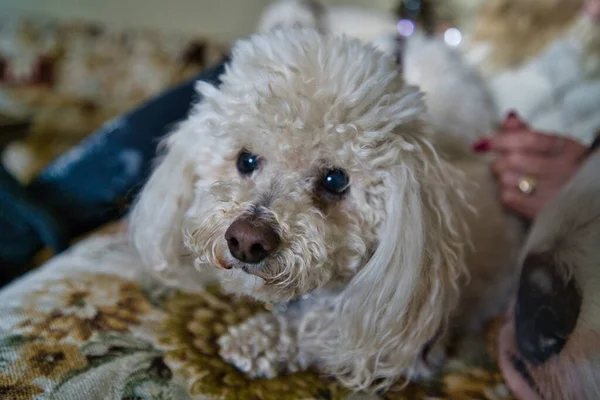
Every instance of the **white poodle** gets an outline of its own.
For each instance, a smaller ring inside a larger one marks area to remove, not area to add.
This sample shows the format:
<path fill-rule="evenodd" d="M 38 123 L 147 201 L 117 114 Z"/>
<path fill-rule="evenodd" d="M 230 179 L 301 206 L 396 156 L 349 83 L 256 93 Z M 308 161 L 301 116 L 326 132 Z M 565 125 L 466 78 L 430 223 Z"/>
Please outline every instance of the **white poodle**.
<path fill-rule="evenodd" d="M 426 101 L 417 87 L 406 84 L 392 57 L 354 39 L 322 34 L 310 29 L 290 30 L 278 29 L 237 43 L 219 88 L 200 82 L 197 88 L 203 99 L 165 142 L 165 153 L 143 191 L 132 215 L 132 240 L 145 263 L 178 286 L 215 277 L 227 291 L 275 303 L 274 312 L 261 314 L 231 330 L 219 339 L 221 355 L 251 376 L 270 376 L 314 366 L 354 388 L 383 388 L 403 376 L 413 380 L 431 375 L 443 360 L 444 344 L 450 332 L 477 330 L 485 320 L 503 311 L 516 283 L 516 257 L 522 234 L 520 222 L 506 215 L 497 200 L 496 190 L 485 159 L 469 154 L 468 143 L 475 127 L 493 128 L 488 102 L 469 103 L 470 96 L 485 96 L 475 77 L 450 50 L 440 45 L 438 52 L 420 53 L 415 46 L 414 61 L 424 54 L 419 84 L 429 88 L 427 103 L 445 107 L 452 133 L 445 133 L 443 119 L 426 111 Z M 451 113 L 465 102 L 472 105 L 468 113 Z M 427 71 L 446 71 L 431 77 Z"/>

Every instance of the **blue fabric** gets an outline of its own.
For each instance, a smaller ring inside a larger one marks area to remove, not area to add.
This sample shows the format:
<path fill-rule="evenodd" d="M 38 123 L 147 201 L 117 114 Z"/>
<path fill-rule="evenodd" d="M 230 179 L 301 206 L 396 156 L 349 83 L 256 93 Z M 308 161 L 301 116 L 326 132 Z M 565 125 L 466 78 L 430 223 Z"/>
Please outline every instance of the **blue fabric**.
<path fill-rule="evenodd" d="M 89 231 L 105 223 L 122 217 L 150 171 L 159 141 L 177 122 L 185 118 L 192 103 L 196 101 L 195 82 L 202 80 L 218 85 L 226 60 L 217 66 L 205 71 L 195 78 L 158 96 L 134 110 L 107 123 L 78 146 L 57 159 L 36 177 L 27 188 L 21 187 L 3 167 L 0 171 L 0 266 L 15 268 L 25 265 L 28 261 L 44 244 L 59 252 L 65 248 L 69 239 Z"/>
<path fill-rule="evenodd" d="M 67 247 L 68 240 L 62 224 L 39 202 L 29 196 L 26 189 L 15 180 L 1 164 L 0 167 L 0 285 L 1 285 L 22 274 L 27 265 L 27 261 L 38 251 L 43 242 L 56 251 L 61 251 Z"/>

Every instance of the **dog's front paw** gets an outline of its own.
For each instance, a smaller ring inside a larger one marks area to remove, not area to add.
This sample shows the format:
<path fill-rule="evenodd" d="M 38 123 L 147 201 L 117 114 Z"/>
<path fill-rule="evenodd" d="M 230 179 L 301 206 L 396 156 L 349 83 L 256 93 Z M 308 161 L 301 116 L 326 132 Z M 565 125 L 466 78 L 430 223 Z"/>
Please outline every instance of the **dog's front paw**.
<path fill-rule="evenodd" d="M 225 360 L 253 378 L 261 377 L 268 378 L 273 378 L 287 372 L 294 372 L 307 368 L 307 362 L 298 356 L 298 351 L 295 333 L 285 318 L 271 313 L 262 313 L 234 327 L 229 328 L 228 332 L 219 338 L 218 343 L 220 347 L 220 356 Z"/>

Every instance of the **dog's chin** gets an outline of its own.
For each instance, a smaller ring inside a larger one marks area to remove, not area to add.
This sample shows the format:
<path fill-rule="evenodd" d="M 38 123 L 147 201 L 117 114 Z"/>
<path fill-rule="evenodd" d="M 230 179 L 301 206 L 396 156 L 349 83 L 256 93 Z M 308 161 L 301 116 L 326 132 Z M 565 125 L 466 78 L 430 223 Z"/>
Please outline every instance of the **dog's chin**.
<path fill-rule="evenodd" d="M 276 281 L 274 276 L 270 276 L 265 271 L 279 270 L 278 269 L 265 263 L 257 265 L 247 264 L 235 260 L 230 256 L 218 257 L 217 265 L 215 267 L 220 284 L 225 291 L 232 294 L 243 295 L 265 302 L 287 302 L 299 297 L 303 294 L 298 292 L 298 289 L 292 285 L 285 285 Z"/>
<path fill-rule="evenodd" d="M 260 295 L 265 290 L 265 281 L 255 275 L 249 274 L 241 269 L 236 268 L 232 268 L 228 270 L 220 269 L 217 272 L 220 284 L 225 291 L 233 294 L 244 295 L 259 299 Z"/>
<path fill-rule="evenodd" d="M 299 296 L 296 291 L 276 284 L 270 285 L 262 278 L 256 275 L 247 272 L 243 269 L 236 268 L 229 270 L 218 270 L 219 283 L 226 292 L 238 295 L 244 295 L 255 299 L 259 301 L 276 303 L 279 302 L 288 302 L 295 299 Z"/>

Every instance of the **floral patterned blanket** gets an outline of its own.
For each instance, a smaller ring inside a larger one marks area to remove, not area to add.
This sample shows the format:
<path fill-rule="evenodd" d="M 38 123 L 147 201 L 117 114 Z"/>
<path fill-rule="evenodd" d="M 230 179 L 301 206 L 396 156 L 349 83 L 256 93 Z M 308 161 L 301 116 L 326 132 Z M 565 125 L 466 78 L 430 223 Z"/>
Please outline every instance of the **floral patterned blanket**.
<path fill-rule="evenodd" d="M 205 399 L 328 399 L 357 398 L 333 380 L 311 371 L 293 374 L 270 380 L 262 379 L 252 380 L 219 358 L 216 338 L 231 326 L 264 309 L 265 305 L 246 299 L 231 297 L 210 286 L 201 292 L 189 293 L 166 287 L 149 278 L 129 248 L 123 235 L 113 233 L 86 239 L 64 254 L 53 258 L 43 266 L 3 289 L 0 294 L 0 398 L 8 400 L 42 399 L 57 400 L 180 400 Z M 492 351 L 483 337 L 459 342 L 453 356 L 441 376 L 430 382 L 394 388 L 387 393 L 359 398 L 406 399 L 475 399 L 502 400 L 511 398 L 492 357 Z M 492 327 L 489 336 L 494 336 Z"/>

